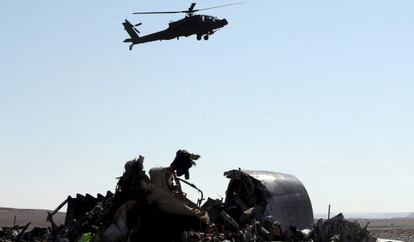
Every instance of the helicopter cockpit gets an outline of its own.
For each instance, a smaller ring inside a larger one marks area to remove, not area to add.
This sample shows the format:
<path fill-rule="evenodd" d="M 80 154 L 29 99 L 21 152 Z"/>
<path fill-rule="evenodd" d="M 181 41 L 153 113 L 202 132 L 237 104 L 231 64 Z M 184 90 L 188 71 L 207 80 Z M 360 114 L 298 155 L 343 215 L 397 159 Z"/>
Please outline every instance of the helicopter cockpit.
<path fill-rule="evenodd" d="M 201 18 L 202 21 L 205 22 L 210 22 L 208 21 L 216 22 L 218 20 L 217 17 L 210 16 L 206 15 L 202 15 Z"/>

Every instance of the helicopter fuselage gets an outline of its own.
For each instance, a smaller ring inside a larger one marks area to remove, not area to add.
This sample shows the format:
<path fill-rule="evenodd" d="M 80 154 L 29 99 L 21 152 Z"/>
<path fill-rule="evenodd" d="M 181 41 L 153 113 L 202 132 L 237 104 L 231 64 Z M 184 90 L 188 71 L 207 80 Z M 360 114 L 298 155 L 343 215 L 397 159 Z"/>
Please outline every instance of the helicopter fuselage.
<path fill-rule="evenodd" d="M 199 41 L 203 35 L 207 41 L 209 35 L 213 34 L 214 32 L 228 24 L 227 19 L 218 19 L 218 18 L 206 15 L 192 15 L 176 21 L 170 22 L 168 28 L 164 30 L 143 36 L 138 36 L 138 31 L 134 29 L 133 25 L 126 20 L 123 24 L 125 29 L 131 37 L 123 42 L 130 42 L 133 44 L 137 44 L 160 40 L 170 40 L 176 38 L 183 37 L 187 37 L 192 35 L 196 35 Z"/>

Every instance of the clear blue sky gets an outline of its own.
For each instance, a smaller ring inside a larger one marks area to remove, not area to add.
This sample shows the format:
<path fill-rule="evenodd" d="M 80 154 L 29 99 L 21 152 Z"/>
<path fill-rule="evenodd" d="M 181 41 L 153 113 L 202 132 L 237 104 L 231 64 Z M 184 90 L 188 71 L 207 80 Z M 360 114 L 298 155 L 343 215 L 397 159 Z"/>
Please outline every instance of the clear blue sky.
<path fill-rule="evenodd" d="M 165 28 L 170 20 L 180 19 L 181 15 L 157 16 L 131 16 L 134 11 L 171 10 L 188 8 L 190 1 L 0 1 L 0 8 L 0 146 L 0 206 L 35 208 L 53 208 L 69 194 L 104 192 L 115 187 L 117 177 L 122 174 L 124 162 L 141 154 L 146 157 L 145 168 L 169 165 L 177 149 L 184 148 L 203 156 L 191 173 L 191 180 L 211 196 L 224 195 L 227 181 L 222 175 L 223 171 L 235 168 L 279 171 L 295 175 L 305 184 L 316 212 L 324 212 L 330 202 L 336 211 L 353 212 L 401 212 L 414 210 L 414 161 L 414 72 L 414 2 L 410 0 L 293 0 L 251 1 L 246 4 L 208 11 L 204 13 L 227 18 L 229 25 L 212 36 L 209 41 L 197 41 L 195 36 L 164 42 L 156 42 L 135 46 L 132 52 L 122 40 L 128 37 L 120 23 L 126 18 L 135 23 L 143 22 L 139 29 L 144 34 Z M 228 3 L 226 1 L 198 1 L 198 8 Z"/>

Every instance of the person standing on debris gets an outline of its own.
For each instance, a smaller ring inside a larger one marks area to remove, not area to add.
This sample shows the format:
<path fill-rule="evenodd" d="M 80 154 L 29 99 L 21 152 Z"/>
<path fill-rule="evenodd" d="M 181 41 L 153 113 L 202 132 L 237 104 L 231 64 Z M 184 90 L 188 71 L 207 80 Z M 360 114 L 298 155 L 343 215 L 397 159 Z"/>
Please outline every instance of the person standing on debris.
<path fill-rule="evenodd" d="M 179 150 L 176 152 L 176 156 L 173 162 L 171 163 L 170 168 L 175 171 L 176 171 L 177 176 L 180 176 L 185 175 L 185 179 L 189 179 L 189 169 L 194 165 L 196 165 L 195 160 L 198 160 L 200 157 L 200 155 L 190 153 L 186 150 Z"/>

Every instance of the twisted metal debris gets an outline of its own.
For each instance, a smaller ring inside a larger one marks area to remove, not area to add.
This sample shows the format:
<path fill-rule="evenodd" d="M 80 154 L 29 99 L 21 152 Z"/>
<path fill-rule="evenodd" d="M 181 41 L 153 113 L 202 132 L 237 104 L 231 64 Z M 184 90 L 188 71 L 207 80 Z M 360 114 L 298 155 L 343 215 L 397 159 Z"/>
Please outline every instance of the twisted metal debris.
<path fill-rule="evenodd" d="M 144 241 L 183 242 L 249 242 L 282 241 L 299 242 L 303 241 L 326 242 L 374 242 L 378 240 L 370 235 L 366 228 L 344 219 L 342 214 L 327 220 L 320 220 L 315 224 L 309 197 L 303 185 L 294 176 L 273 172 L 232 170 L 224 173 L 230 180 L 225 200 L 209 198 L 201 205 L 204 200 L 202 191 L 192 184 L 178 177 L 182 175 L 189 179 L 189 170 L 200 156 L 180 149 L 170 167 L 150 169 L 148 177 L 143 168 L 144 157 L 128 161 L 123 174 L 118 180 L 115 193 L 107 192 L 106 196 L 99 194 L 95 197 L 88 194 L 67 198 L 53 211 L 48 213 L 47 219 L 51 225 L 48 229 L 35 228 L 27 233 L 28 225 L 22 227 L 4 228 L 0 229 L 0 241 L 7 241 Z M 181 181 L 200 191 L 200 199 L 196 202 L 189 200 L 181 188 Z M 56 225 L 53 220 L 53 215 L 61 209 L 64 205 L 68 206 L 64 225 Z"/>

